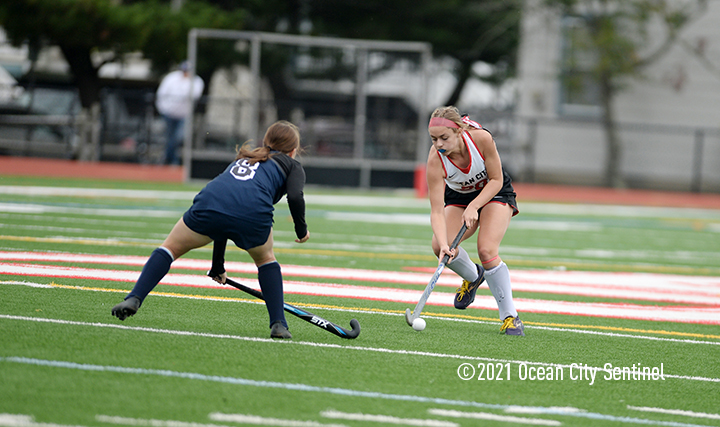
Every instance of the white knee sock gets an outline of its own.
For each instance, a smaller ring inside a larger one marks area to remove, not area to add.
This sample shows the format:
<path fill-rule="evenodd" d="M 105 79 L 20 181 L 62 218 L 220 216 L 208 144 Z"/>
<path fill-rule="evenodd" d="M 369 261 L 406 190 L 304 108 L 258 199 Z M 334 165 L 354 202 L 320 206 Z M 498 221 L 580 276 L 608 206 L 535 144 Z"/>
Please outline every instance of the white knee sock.
<path fill-rule="evenodd" d="M 457 247 L 456 250 L 457 254 L 450 263 L 446 266 L 459 275 L 465 280 L 472 282 L 478 278 L 478 273 L 476 265 L 470 258 L 467 252 L 462 247 Z"/>
<path fill-rule="evenodd" d="M 514 305 L 508 267 L 503 261 L 499 265 L 494 268 L 485 271 L 485 279 L 498 305 L 500 320 L 504 320 L 507 316 L 517 317 L 517 312 Z"/>

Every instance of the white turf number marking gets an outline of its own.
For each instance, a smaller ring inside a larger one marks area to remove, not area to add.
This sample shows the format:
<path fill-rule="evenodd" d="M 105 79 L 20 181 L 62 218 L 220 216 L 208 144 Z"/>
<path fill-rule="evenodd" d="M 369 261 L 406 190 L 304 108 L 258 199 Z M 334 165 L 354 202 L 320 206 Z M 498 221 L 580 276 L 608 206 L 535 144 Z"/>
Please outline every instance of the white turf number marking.
<path fill-rule="evenodd" d="M 256 171 L 260 165 L 260 162 L 257 162 L 251 165 L 246 158 L 235 162 L 230 172 L 235 179 L 243 181 L 249 180 L 254 178 Z"/>

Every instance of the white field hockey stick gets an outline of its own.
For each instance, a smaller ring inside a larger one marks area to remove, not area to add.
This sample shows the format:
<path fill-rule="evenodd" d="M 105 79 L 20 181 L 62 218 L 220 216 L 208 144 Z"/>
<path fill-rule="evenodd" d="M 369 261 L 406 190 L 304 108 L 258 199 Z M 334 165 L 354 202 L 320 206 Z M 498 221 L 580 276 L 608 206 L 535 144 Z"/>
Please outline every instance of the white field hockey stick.
<path fill-rule="evenodd" d="M 435 286 L 441 274 L 449 260 L 449 255 L 446 254 L 442 259 L 439 265 L 427 286 L 426 287 L 420 299 L 412 312 L 407 307 L 405 314 L 405 318 L 408 325 L 412 326 L 414 320 L 418 318 Z M 450 246 L 450 251 L 456 248 L 467 229 L 467 227 L 464 222 L 460 230 Z"/>

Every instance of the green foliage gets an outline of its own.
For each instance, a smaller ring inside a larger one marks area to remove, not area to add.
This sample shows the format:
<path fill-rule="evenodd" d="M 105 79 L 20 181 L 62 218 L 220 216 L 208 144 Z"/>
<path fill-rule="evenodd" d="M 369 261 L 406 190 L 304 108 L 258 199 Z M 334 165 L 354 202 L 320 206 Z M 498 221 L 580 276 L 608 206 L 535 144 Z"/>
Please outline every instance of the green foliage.
<path fill-rule="evenodd" d="M 513 65 L 519 34 L 520 3 L 513 1 L 499 2 L 495 1 L 457 0 L 439 2 L 434 0 L 406 0 L 390 2 L 379 0 L 352 0 L 342 2 L 342 8 L 334 0 L 320 0 L 312 2 L 312 17 L 318 33 L 351 38 L 421 41 L 432 43 L 435 55 L 446 55 L 460 59 L 480 60 L 492 64 L 504 61 Z M 496 29 L 502 30 L 493 34 Z"/>
<path fill-rule="evenodd" d="M 48 43 L 100 49 L 120 49 L 126 51 L 139 48 L 143 40 L 143 32 L 138 30 L 149 23 L 148 15 L 145 9 L 136 5 L 127 7 L 119 6 L 108 0 L 39 0 L 35 1 L 15 1 L 0 5 L 0 24 L 5 28 L 11 41 L 18 45 L 28 39 L 40 39 Z"/>
<path fill-rule="evenodd" d="M 331 0 L 317 0 L 312 2 L 312 15 L 315 33 L 325 35 L 352 38 L 430 42 L 435 56 L 453 58 L 458 63 L 455 72 L 458 82 L 456 89 L 446 103 L 456 104 L 463 86 L 472 73 L 472 66 L 477 60 L 493 65 L 496 73 L 490 80 L 498 83 L 514 74 L 520 27 L 521 1 L 474 0 L 402 0 L 390 2 L 382 0 L 346 0 L 342 2 Z"/>
<path fill-rule="evenodd" d="M 180 11 L 174 12 L 170 11 L 169 6 L 152 1 L 150 23 L 146 28 L 148 41 L 143 48 L 143 54 L 152 61 L 154 70 L 158 73 L 166 71 L 173 65 L 178 63 L 186 58 L 188 33 L 193 28 L 210 28 L 238 30 L 242 28 L 246 13 L 241 9 L 237 9 L 231 12 L 223 11 L 212 5 L 205 2 L 194 1 L 185 3 Z M 211 55 L 204 55 L 203 59 L 209 62 L 197 64 L 197 72 L 207 78 L 216 67 L 229 64 L 234 54 L 232 49 L 224 45 L 222 49 L 215 49 Z M 204 50 L 208 48 L 212 50 L 213 46 L 203 46 Z M 142 7 L 149 7 L 148 3 Z"/>
<path fill-rule="evenodd" d="M 459 89 L 472 74 L 471 67 L 476 60 L 497 65 L 498 74 L 492 78 L 500 81 L 514 74 L 519 36 L 520 1 L 452 0 L 441 2 L 434 0 L 365 1 L 349 0 L 338 2 L 333 0 L 295 1 L 273 0 L 184 0 L 181 10 L 172 11 L 169 0 L 17 0 L 0 3 L 0 26 L 4 27 L 13 43 L 20 44 L 29 41 L 33 46 L 58 45 L 66 52 L 88 57 L 94 51 L 112 52 L 117 55 L 140 50 L 152 62 L 154 71 L 160 75 L 186 57 L 188 31 L 192 28 L 210 28 L 293 33 L 301 33 L 302 22 L 312 22 L 312 34 L 337 37 L 430 42 L 436 55 L 455 58 L 458 64 Z M 218 68 L 238 61 L 239 55 L 229 44 L 217 43 L 202 47 L 205 55 L 197 66 L 198 73 L 206 79 Z M 281 54 L 270 66 L 263 65 L 263 73 L 269 77 L 277 93 L 284 93 L 281 77 L 288 60 Z M 86 65 L 91 61 L 76 57 L 67 59 L 77 82 L 97 80 L 96 71 Z M 79 86 L 83 105 L 96 97 L 97 85 Z M 329 71 L 339 73 L 346 72 L 339 68 Z"/>
<path fill-rule="evenodd" d="M 243 10 L 225 11 L 204 1 L 186 1 L 180 11 L 173 11 L 169 4 L 157 0 L 139 1 L 126 4 L 111 0 L 19 0 L 0 3 L 0 26 L 4 27 L 12 43 L 19 45 L 27 41 L 33 46 L 58 45 L 65 54 L 75 81 L 78 85 L 83 106 L 87 108 L 99 98 L 99 88 L 97 72 L 99 65 L 92 63 L 91 56 L 92 52 L 110 52 L 117 57 L 123 53 L 142 51 L 146 57 L 152 60 L 158 74 L 186 58 L 188 32 L 193 27 L 237 29 L 242 28 L 244 17 Z M 213 55 L 214 64 L 204 64 L 205 69 L 213 69 L 227 61 L 228 54 Z"/>

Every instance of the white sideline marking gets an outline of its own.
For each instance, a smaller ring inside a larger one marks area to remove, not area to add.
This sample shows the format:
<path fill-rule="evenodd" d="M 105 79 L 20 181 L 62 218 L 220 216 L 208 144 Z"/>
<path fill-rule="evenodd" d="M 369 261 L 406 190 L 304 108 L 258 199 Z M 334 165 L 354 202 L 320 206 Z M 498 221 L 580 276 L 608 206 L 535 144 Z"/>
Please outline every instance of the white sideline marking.
<path fill-rule="evenodd" d="M 687 344 L 710 345 L 720 346 L 720 341 L 703 341 L 692 339 L 687 339 L 660 337 L 654 336 L 625 334 L 616 332 L 593 331 L 580 329 L 534 325 L 526 325 L 526 328 L 537 329 L 559 332 L 565 332 L 633 339 L 679 343 Z M 372 314 L 391 316 L 404 316 L 404 313 L 397 313 L 382 311 L 371 311 L 349 308 L 308 305 L 304 307 L 311 311 L 316 309 L 349 313 Z M 201 297 L 190 295 L 183 295 L 177 294 L 169 295 L 156 293 L 152 296 L 160 297 L 194 299 L 198 299 L 214 301 L 228 301 L 228 298 L 221 297 L 205 296 Z M 437 317 L 432 320 L 495 325 L 497 323 L 488 321 L 447 317 Z M 30 282 L 8 282 L 0 281 L 0 285 L 5 284 L 14 284 L 40 288 L 57 288 L 54 286 Z M 230 299 L 234 302 L 252 304 L 264 304 L 264 302 L 257 300 Z M 106 292 L 112 292 L 115 290 L 90 289 L 91 291 Z M 0 318 L 12 318 L 14 316 L 0 315 Z"/>
<path fill-rule="evenodd" d="M 426 213 L 410 214 L 412 213 L 379 213 L 345 212 L 330 211 L 325 213 L 325 218 L 334 221 L 361 222 L 387 224 L 396 224 L 430 226 L 430 216 Z M 537 221 L 520 219 L 512 221 L 512 229 L 526 229 L 535 230 L 558 231 L 600 232 L 604 229 L 601 224 L 592 222 L 573 223 L 558 221 Z"/>
<path fill-rule="evenodd" d="M 506 414 L 507 413 L 532 414 L 547 413 L 547 411 L 537 411 L 537 409 L 532 407 L 514 406 L 509 407 L 505 409 Z M 553 410 L 555 414 L 560 414 L 580 412 L 586 412 L 585 410 L 573 407 L 550 407 L 545 409 Z"/>
<path fill-rule="evenodd" d="M 503 410 L 513 405 L 494 404 L 469 401 L 421 396 L 392 394 L 377 392 L 362 391 L 342 388 L 313 386 L 299 383 L 284 383 L 269 381 L 260 381 L 234 377 L 212 376 L 196 373 L 162 370 L 101 365 L 80 364 L 71 362 L 46 360 L 18 357 L 0 357 L 0 361 L 50 367 L 74 369 L 88 371 L 160 376 L 193 380 L 216 382 L 244 386 L 282 389 L 295 391 L 325 393 L 334 395 L 422 403 L 438 405 L 444 405 L 480 408 L 485 409 Z M 633 424 L 651 424 L 680 427 L 708 427 L 689 424 L 672 422 L 654 421 L 640 418 L 620 417 L 610 415 L 588 412 L 568 412 L 561 415 L 590 419 L 598 419 Z M 557 410 L 552 408 L 532 407 L 541 413 L 556 414 Z"/>
<path fill-rule="evenodd" d="M 339 212 L 331 211 L 325 213 L 325 218 L 329 220 L 336 221 L 361 222 L 388 224 L 396 224 L 413 225 L 430 226 L 430 218 L 428 214 L 424 213 L 413 214 L 407 213 L 372 213 L 350 212 Z"/>
<path fill-rule="evenodd" d="M 525 424 L 551 426 L 558 426 L 562 425 L 561 421 L 544 419 L 499 415 L 491 413 L 477 412 L 466 412 L 454 410 L 434 409 L 429 409 L 428 412 L 433 415 L 450 417 L 463 418 L 478 419 L 503 422 L 520 423 Z"/>
<path fill-rule="evenodd" d="M 672 322 L 708 324 L 720 325 L 720 305 L 710 306 L 705 305 L 685 306 L 660 306 L 618 303 L 592 303 L 520 298 L 515 298 L 516 308 L 521 312 L 544 313 Z M 303 282 L 284 280 L 284 293 L 395 302 L 415 305 L 422 294 L 421 290 L 322 283 Z M 29 264 L 1 263 L 0 274 L 42 277 L 55 277 L 85 279 L 105 281 L 109 280 L 127 282 L 135 282 L 139 275 L 139 271 L 124 271 Z M 216 283 L 205 276 L 197 275 L 167 274 L 160 283 L 166 285 L 223 289 L 229 288 Z M 455 293 L 441 292 L 434 292 L 427 301 L 427 305 L 450 306 Z M 472 309 L 497 310 L 496 302 L 491 298 L 477 298 Z M 256 279 L 241 279 L 245 285 L 258 290 L 259 284 Z M 702 301 L 709 298 L 698 298 Z"/>
<path fill-rule="evenodd" d="M 105 189 L 60 187 L 26 186 L 0 186 L 0 194 L 8 194 L 28 196 L 62 196 L 112 198 L 175 200 L 184 200 L 191 201 L 198 191 L 173 191 L 139 190 Z M 405 197 L 355 196 L 329 195 L 320 195 L 304 194 L 305 201 L 309 204 L 317 204 L 335 206 L 349 206 L 404 207 L 429 208 L 429 200 Z"/>
<path fill-rule="evenodd" d="M 357 346 L 310 342 L 306 341 L 279 341 L 268 338 L 247 337 L 234 335 L 203 333 L 188 331 L 126 326 L 114 324 L 81 322 L 75 321 L 7 315 L 0 315 L 0 319 L 28 321 L 79 326 L 104 327 L 108 328 L 184 336 L 225 339 L 231 339 L 251 342 L 276 343 L 280 345 L 300 345 L 312 347 L 374 352 L 381 353 L 464 360 L 475 360 L 495 363 L 540 366 L 555 368 L 560 368 L 564 370 L 572 368 L 570 364 L 560 364 L 522 360 L 502 359 L 452 354 L 393 349 L 378 347 L 363 347 Z M 685 376 L 669 374 L 664 374 L 665 379 L 677 379 L 720 383 L 720 378 L 714 378 L 691 376 Z M 586 366 L 582 369 L 592 369 L 598 372 L 612 372 L 604 367 L 596 367 Z M 23 358 L 5 358 L 9 361 Z M 573 368 L 578 369 L 577 364 Z"/>
<path fill-rule="evenodd" d="M 18 285 L 31 287 L 36 288 L 43 288 L 52 289 L 53 287 L 52 285 L 36 283 L 32 282 L 22 281 L 0 281 L 0 284 L 14 285 Z"/>
<path fill-rule="evenodd" d="M 248 424 L 269 425 L 285 427 L 348 427 L 343 424 L 326 424 L 313 421 L 307 421 L 291 420 L 272 418 L 266 418 L 252 415 L 242 414 L 234 414 L 212 413 L 208 415 L 212 421 L 230 422 Z"/>
<path fill-rule="evenodd" d="M 0 426 L 5 427 L 84 427 L 86 426 L 74 425 L 65 425 L 53 423 L 48 423 L 36 422 L 33 416 L 18 414 L 14 414 L 0 413 Z"/>
<path fill-rule="evenodd" d="M 198 193 L 194 191 L 169 191 L 147 190 L 132 190 L 92 188 L 55 187 L 39 186 L 0 186 L 0 194 L 5 194 L 29 196 L 62 196 L 85 197 L 112 198 L 145 199 L 172 200 L 191 200 Z"/>
<path fill-rule="evenodd" d="M 720 212 L 714 209 L 673 207 L 636 206 L 624 205 L 602 205 L 602 216 L 626 217 L 635 219 L 640 218 L 683 218 L 706 219 L 720 219 Z M 523 203 L 521 209 L 525 212 L 535 214 L 543 214 L 567 216 L 594 216 L 598 214 L 598 204 L 543 203 Z"/>
<path fill-rule="evenodd" d="M 168 420 L 146 419 L 132 418 L 116 416 L 96 415 L 96 420 L 105 423 L 135 426 L 166 427 L 224 427 L 225 425 Z M 303 421 L 263 417 L 252 415 L 238 415 L 236 419 L 227 421 L 245 424 L 264 425 L 283 427 L 348 427 L 342 424 L 325 424 L 312 421 Z M 209 414 L 211 419 L 213 414 Z M 222 420 L 213 420 L 216 421 L 224 421 Z"/>
<path fill-rule="evenodd" d="M 684 410 L 666 409 L 661 408 L 645 407 L 639 407 L 628 405 L 627 404 L 627 408 L 633 410 L 647 412 L 660 413 L 664 414 L 679 415 L 683 416 L 700 418 L 715 419 L 720 419 L 720 414 L 703 413 Z"/>
<path fill-rule="evenodd" d="M 27 186 L 0 186 L 0 194 L 17 194 L 27 196 L 45 196 L 49 195 L 58 196 L 62 195 L 70 196 L 110 198 L 151 199 L 166 200 L 192 200 L 198 191 L 164 191 L 135 189 L 129 190 L 100 188 L 96 189 L 89 188 Z M 390 197 L 355 195 L 349 196 L 335 195 L 305 194 L 306 203 L 333 206 L 339 206 L 408 207 L 429 209 L 430 205 L 428 198 L 423 198 L 396 196 Z M 608 216 L 639 218 L 701 218 L 716 219 L 720 218 L 717 210 L 696 208 L 613 205 L 602 205 L 603 215 Z M 597 204 L 577 204 L 529 202 L 523 202 L 522 208 L 523 212 L 535 214 L 569 215 L 576 216 L 580 215 L 587 216 L 597 214 Z"/>
<path fill-rule="evenodd" d="M 177 217 L 181 215 L 183 211 L 182 209 L 175 210 L 155 209 L 138 209 L 134 207 L 126 209 L 116 208 L 91 208 L 69 207 L 53 206 L 37 204 L 24 204 L 0 203 L 0 212 L 5 212 L 35 214 L 59 213 L 64 214 L 87 215 L 112 216 L 125 217 L 151 217 L 155 218 L 172 217 Z"/>
<path fill-rule="evenodd" d="M 394 416 L 370 414 L 358 413 L 349 413 L 332 410 L 325 410 L 320 413 L 320 415 L 327 418 L 351 420 L 354 421 L 363 421 L 402 425 L 425 427 L 459 427 L 459 424 L 454 422 L 428 419 L 415 419 L 394 417 Z"/>

